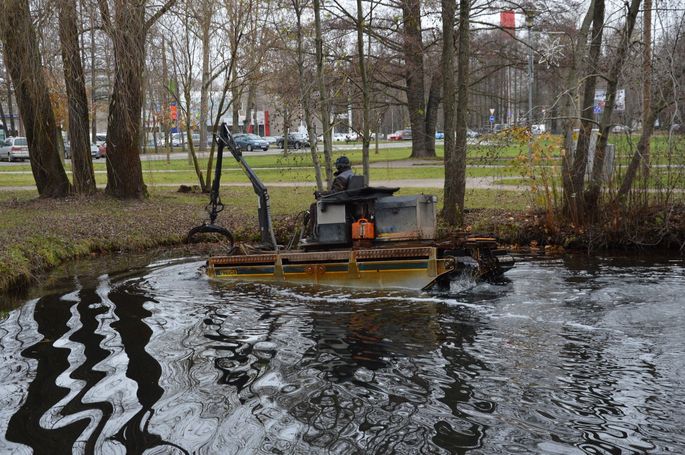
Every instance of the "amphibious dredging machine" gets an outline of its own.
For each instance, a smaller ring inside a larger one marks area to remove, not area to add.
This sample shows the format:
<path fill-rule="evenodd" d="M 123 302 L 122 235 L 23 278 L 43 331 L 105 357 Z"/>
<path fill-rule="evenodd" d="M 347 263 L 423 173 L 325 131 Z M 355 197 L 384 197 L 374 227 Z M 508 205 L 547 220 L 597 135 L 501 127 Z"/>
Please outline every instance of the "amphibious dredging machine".
<path fill-rule="evenodd" d="M 514 265 L 513 257 L 497 247 L 496 239 L 489 236 L 463 236 L 442 242 L 436 240 L 436 197 L 429 195 L 393 196 L 399 188 L 365 186 L 362 176 L 352 176 L 346 191 L 322 195 L 316 201 L 310 236 L 305 238 L 301 232 L 295 248 L 295 234 L 290 248 L 277 245 L 272 226 L 268 190 L 244 160 L 226 124 L 222 124 L 216 137 L 218 147 L 215 174 L 208 206 L 209 220 L 189 232 L 188 240 L 200 233 L 215 233 L 225 236 L 230 244 L 229 254 L 208 258 L 206 270 L 210 277 L 232 280 L 267 281 L 320 284 L 338 286 L 373 288 L 409 288 L 423 290 L 448 289 L 451 281 L 468 277 L 478 279 L 497 279 Z M 258 215 L 262 243 L 248 249 L 236 247 L 230 231 L 214 223 L 224 207 L 219 196 L 222 161 L 225 148 L 229 150 L 247 175 L 258 198 Z M 300 231 L 305 232 L 306 219 Z"/>

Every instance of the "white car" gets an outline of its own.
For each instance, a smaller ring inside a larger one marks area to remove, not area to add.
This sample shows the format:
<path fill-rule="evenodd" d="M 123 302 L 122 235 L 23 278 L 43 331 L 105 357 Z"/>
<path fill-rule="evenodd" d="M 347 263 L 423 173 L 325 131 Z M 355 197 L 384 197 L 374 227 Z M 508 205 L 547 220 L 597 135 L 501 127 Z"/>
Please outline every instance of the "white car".
<path fill-rule="evenodd" d="M 180 133 L 172 133 L 171 140 L 171 147 L 179 147 L 184 146 L 188 144 L 187 133 L 182 132 Z M 193 133 L 191 134 L 193 145 L 198 146 L 200 143 L 200 133 Z"/>
<path fill-rule="evenodd" d="M 22 160 L 20 161 L 29 160 L 29 153 L 27 139 L 24 137 L 10 137 L 5 140 L 0 147 L 0 159 L 5 159 L 9 161 Z"/>

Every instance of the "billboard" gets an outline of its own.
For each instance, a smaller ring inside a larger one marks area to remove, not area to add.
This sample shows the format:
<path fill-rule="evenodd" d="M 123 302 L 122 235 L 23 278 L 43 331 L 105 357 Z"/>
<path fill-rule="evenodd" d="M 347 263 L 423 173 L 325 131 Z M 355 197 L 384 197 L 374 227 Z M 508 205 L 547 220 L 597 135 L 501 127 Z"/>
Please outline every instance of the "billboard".
<path fill-rule="evenodd" d="M 594 103 L 594 113 L 603 113 L 606 102 L 606 90 L 602 89 L 595 90 Z M 625 111 L 625 89 L 619 89 L 616 93 L 616 97 L 614 105 L 614 111 L 621 112 Z"/>

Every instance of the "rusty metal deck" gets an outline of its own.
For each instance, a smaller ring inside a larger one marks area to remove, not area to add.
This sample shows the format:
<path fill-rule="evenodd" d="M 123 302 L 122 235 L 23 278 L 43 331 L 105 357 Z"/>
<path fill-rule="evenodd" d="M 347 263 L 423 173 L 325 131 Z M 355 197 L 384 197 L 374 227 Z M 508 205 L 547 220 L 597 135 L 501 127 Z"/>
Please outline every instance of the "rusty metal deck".
<path fill-rule="evenodd" d="M 319 252 L 283 252 L 236 256 L 222 256 L 212 257 L 207 261 L 209 275 L 220 279 L 291 282 L 372 288 L 389 288 L 393 287 L 421 289 L 429 285 L 442 275 L 452 272 L 457 267 L 453 258 L 438 259 L 436 247 L 362 249 Z"/>

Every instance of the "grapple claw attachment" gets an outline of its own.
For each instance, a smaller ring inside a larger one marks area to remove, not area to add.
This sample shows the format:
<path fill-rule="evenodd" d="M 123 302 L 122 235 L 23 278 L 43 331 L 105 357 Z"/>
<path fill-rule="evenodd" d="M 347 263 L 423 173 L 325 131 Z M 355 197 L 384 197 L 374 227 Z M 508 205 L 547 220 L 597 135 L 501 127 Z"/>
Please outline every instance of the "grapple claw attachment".
<path fill-rule="evenodd" d="M 217 234 L 222 235 L 228 239 L 229 243 L 229 249 L 232 249 L 234 245 L 234 241 L 233 234 L 227 229 L 223 227 L 212 224 L 202 224 L 204 225 L 197 226 L 191 229 L 187 235 L 185 241 L 187 244 L 191 241 L 194 236 L 201 234 Z"/>

